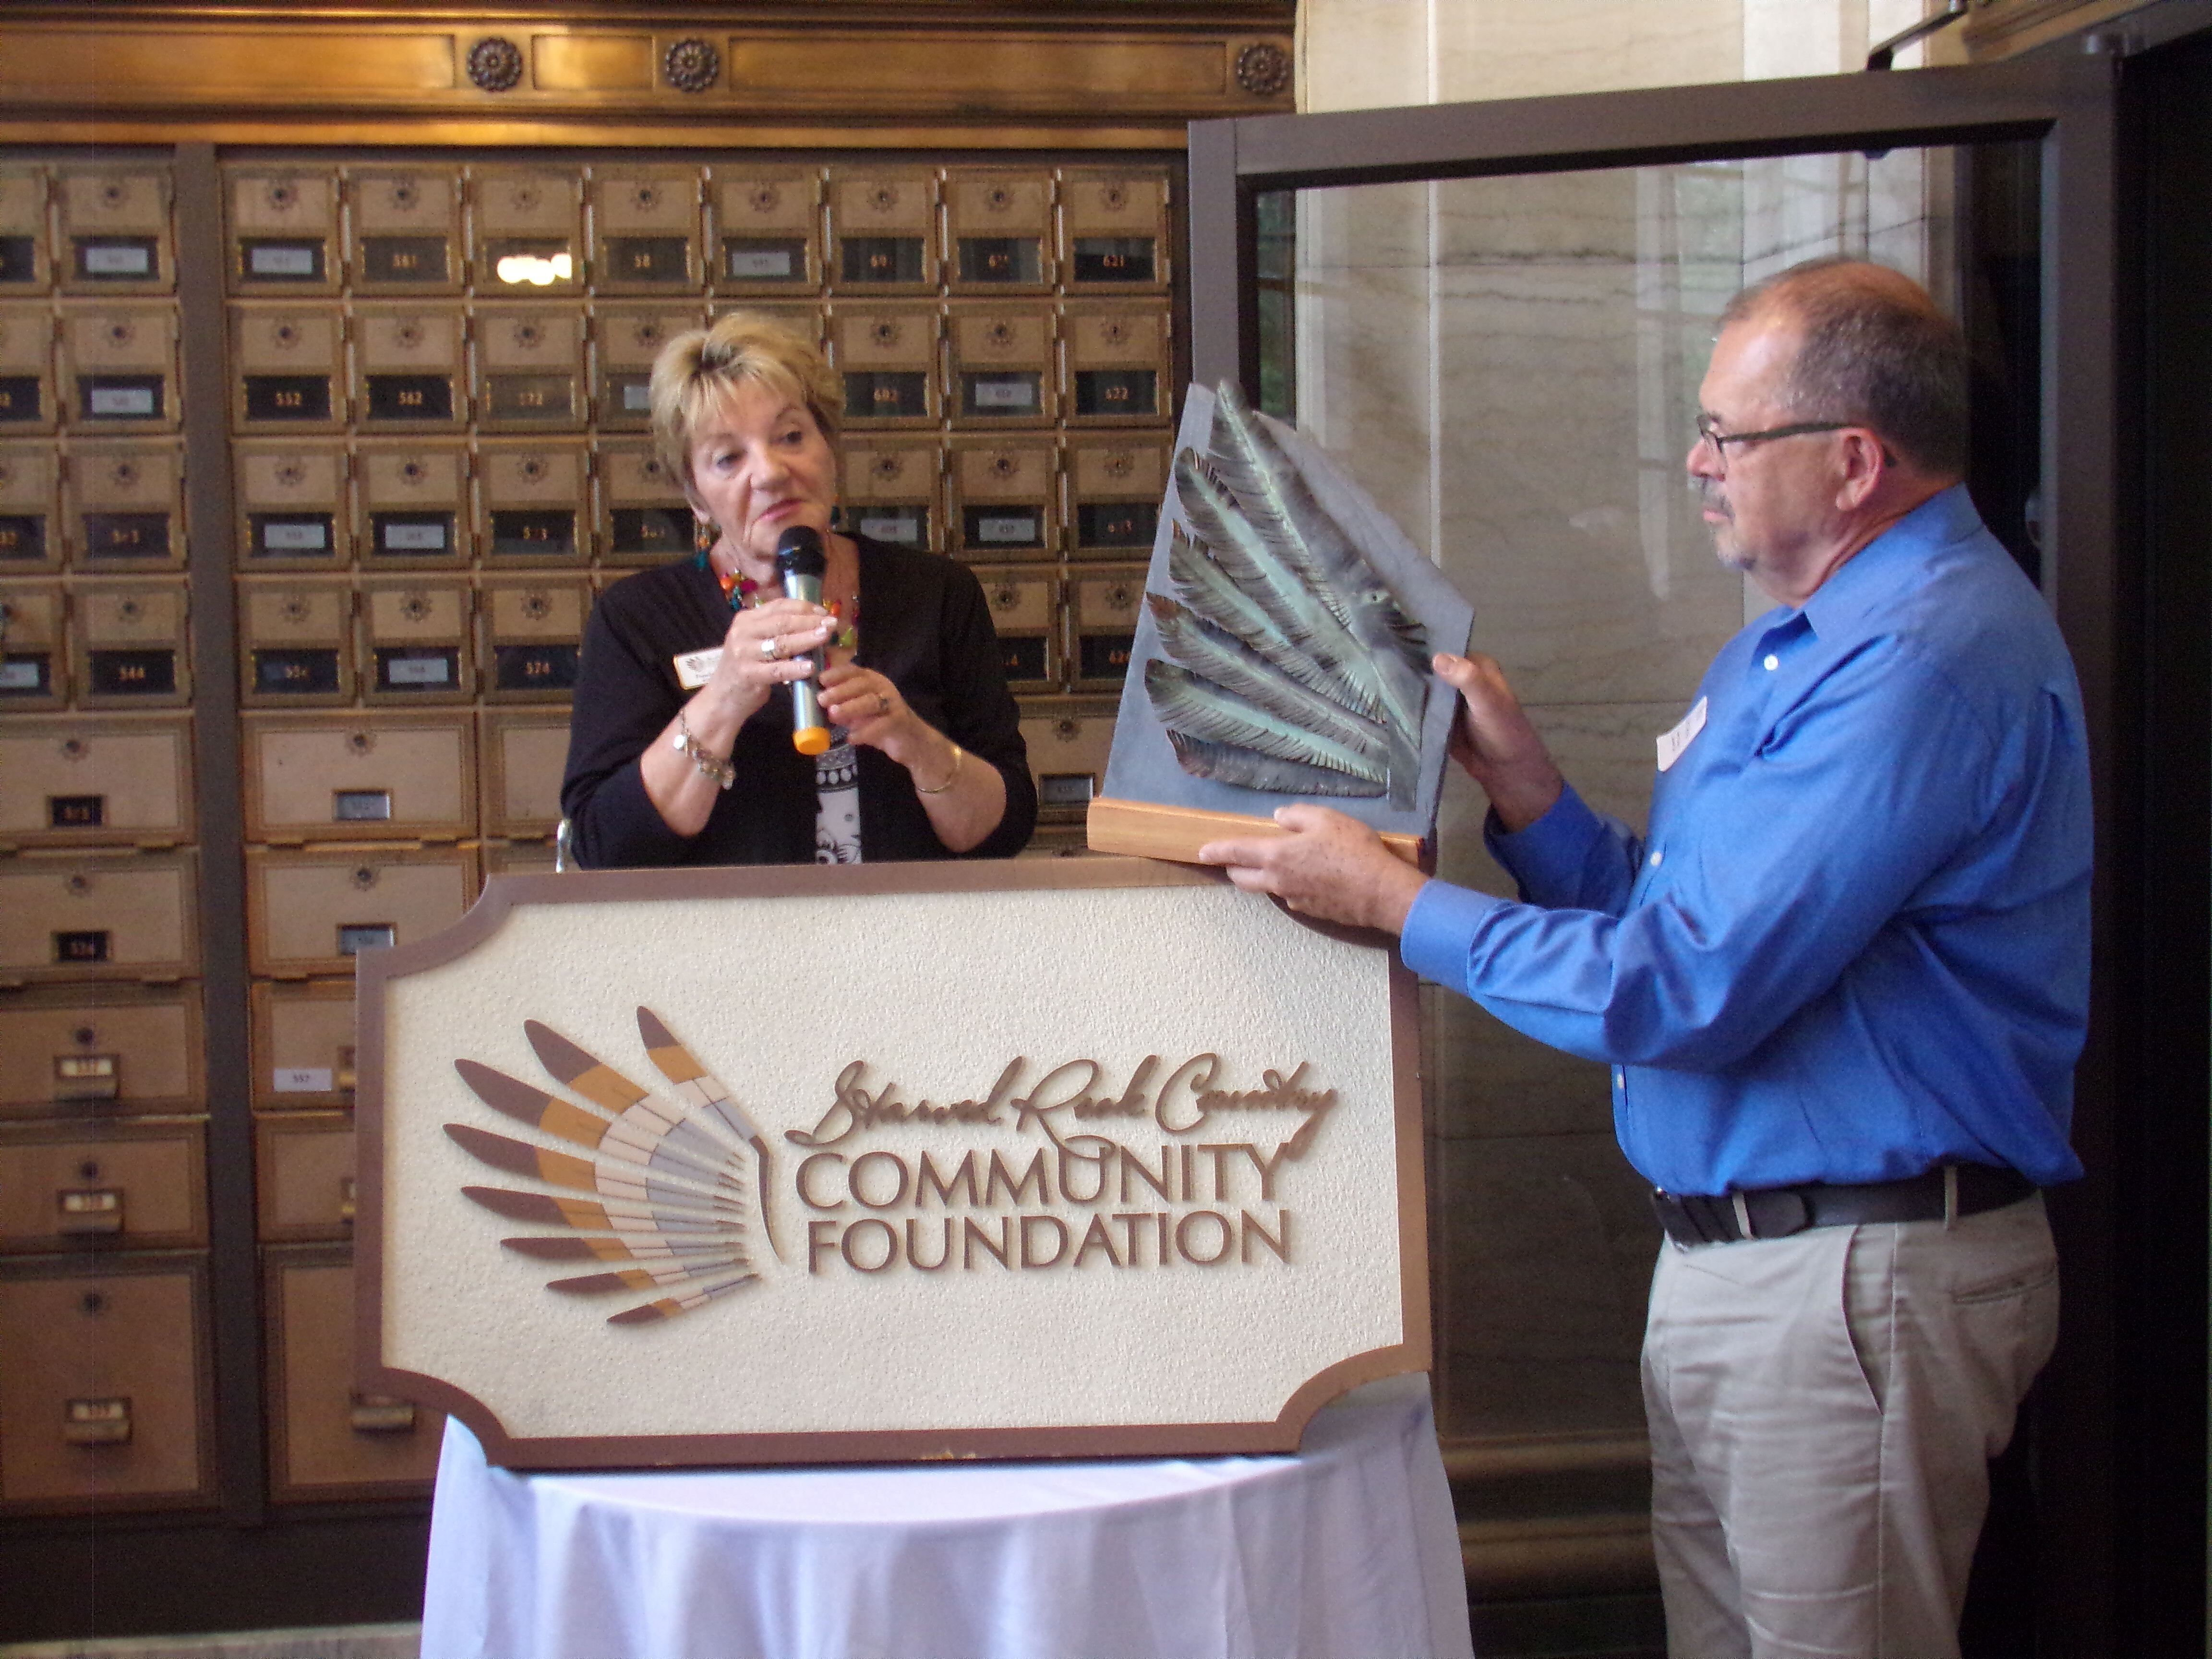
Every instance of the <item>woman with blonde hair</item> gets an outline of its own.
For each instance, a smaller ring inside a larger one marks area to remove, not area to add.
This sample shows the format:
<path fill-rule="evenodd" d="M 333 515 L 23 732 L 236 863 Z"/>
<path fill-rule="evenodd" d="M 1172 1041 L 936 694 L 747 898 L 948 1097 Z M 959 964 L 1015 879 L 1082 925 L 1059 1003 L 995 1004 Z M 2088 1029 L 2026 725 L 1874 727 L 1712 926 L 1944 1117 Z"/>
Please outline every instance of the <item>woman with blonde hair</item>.
<path fill-rule="evenodd" d="M 975 576 L 953 560 L 835 531 L 842 384 L 817 349 L 760 314 L 736 312 L 669 342 L 655 364 L 651 386 L 653 430 L 665 461 L 682 481 L 699 529 L 696 554 L 626 578 L 603 593 L 585 631 L 562 797 L 576 860 L 586 866 L 866 861 L 1011 855 L 1025 844 L 1035 822 L 1035 793 L 988 609 Z M 776 559 L 778 541 L 801 526 L 818 536 L 824 556 L 819 604 L 785 596 Z M 832 743 L 818 755 L 794 747 L 792 684 L 812 678 Z"/>

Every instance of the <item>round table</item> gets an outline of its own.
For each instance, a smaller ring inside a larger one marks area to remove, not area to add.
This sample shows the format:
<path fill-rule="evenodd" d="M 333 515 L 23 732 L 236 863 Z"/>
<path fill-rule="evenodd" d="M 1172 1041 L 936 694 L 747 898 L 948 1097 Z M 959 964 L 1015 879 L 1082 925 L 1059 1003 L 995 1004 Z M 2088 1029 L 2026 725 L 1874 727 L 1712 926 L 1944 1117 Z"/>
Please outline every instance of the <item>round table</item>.
<path fill-rule="evenodd" d="M 1316 1413 L 1296 1455 L 605 1474 L 524 1474 L 489 1467 L 474 1437 L 449 1419 L 437 1480 L 421 1651 L 423 1659 L 1472 1659 L 1455 1525 L 1423 1376 L 1372 1383 Z"/>

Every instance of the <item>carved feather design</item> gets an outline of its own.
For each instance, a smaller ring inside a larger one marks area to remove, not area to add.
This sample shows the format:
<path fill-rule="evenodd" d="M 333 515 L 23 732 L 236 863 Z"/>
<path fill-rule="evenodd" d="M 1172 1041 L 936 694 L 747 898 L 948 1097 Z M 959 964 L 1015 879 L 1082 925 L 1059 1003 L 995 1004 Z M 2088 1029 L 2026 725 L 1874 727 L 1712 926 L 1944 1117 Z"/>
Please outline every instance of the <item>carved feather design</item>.
<path fill-rule="evenodd" d="M 772 1166 L 767 1142 L 748 1114 L 651 1011 L 637 1009 L 641 1038 L 680 1103 L 665 1103 L 547 1026 L 526 1021 L 525 1034 L 548 1073 L 589 1104 L 580 1105 L 471 1060 L 455 1060 L 457 1073 L 483 1103 L 558 1145 L 498 1134 L 466 1124 L 447 1123 L 447 1134 L 483 1164 L 562 1190 L 552 1194 L 471 1185 L 461 1189 L 472 1201 L 513 1220 L 567 1230 L 559 1235 L 507 1237 L 505 1248 L 538 1261 L 597 1264 L 602 1271 L 551 1279 L 548 1288 L 572 1295 L 658 1291 L 657 1297 L 610 1316 L 611 1323 L 630 1324 L 668 1318 L 759 1281 L 747 1245 L 755 1228 L 776 1251 L 768 1206 Z"/>
<path fill-rule="evenodd" d="M 1205 456 L 1186 449 L 1175 460 L 1176 504 L 1184 522 L 1171 531 L 1167 570 L 1176 597 L 1147 596 L 1165 658 L 1146 663 L 1146 691 L 1185 771 L 1240 787 L 1291 795 L 1389 796 L 1394 806 L 1411 806 L 1418 779 L 1420 725 L 1429 688 L 1426 639 L 1347 532 L 1315 495 L 1301 471 L 1232 385 L 1219 387 Z"/>

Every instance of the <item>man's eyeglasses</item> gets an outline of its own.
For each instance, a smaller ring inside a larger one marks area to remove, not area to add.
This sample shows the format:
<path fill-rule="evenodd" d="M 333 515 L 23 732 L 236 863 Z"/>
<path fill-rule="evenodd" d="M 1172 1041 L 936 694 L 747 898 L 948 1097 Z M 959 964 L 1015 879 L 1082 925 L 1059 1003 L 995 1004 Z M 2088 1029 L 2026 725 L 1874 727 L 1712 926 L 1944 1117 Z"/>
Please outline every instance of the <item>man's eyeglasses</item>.
<path fill-rule="evenodd" d="M 1834 422 L 1798 423 L 1759 431 L 1742 433 L 1723 433 L 1717 429 L 1711 416 L 1699 413 L 1695 422 L 1700 444 L 1710 444 L 1717 460 L 1718 475 L 1725 478 L 1728 461 L 1727 446 L 1750 444 L 1790 437 L 1850 429 L 1859 423 Z"/>

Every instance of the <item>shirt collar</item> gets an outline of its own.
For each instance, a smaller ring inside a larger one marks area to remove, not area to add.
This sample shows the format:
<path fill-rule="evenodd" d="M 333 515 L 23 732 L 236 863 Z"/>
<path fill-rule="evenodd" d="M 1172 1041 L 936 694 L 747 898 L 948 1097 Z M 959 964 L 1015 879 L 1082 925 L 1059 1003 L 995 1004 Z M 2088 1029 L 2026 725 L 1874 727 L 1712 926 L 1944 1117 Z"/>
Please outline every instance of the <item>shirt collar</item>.
<path fill-rule="evenodd" d="M 1876 603 L 1904 586 L 1917 585 L 1911 570 L 1924 564 L 1934 550 L 1971 535 L 1981 520 L 1963 482 L 1941 491 L 1902 517 L 1838 567 L 1800 609 L 1816 635 L 1828 635 L 1860 621 Z"/>

